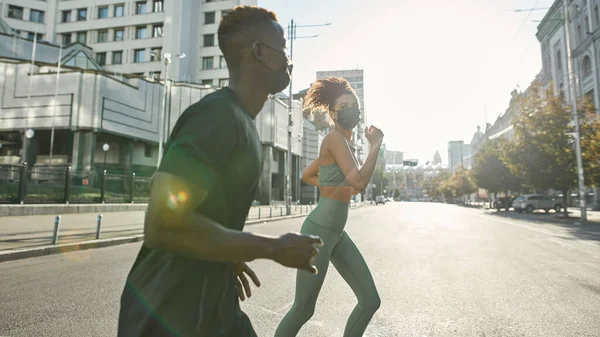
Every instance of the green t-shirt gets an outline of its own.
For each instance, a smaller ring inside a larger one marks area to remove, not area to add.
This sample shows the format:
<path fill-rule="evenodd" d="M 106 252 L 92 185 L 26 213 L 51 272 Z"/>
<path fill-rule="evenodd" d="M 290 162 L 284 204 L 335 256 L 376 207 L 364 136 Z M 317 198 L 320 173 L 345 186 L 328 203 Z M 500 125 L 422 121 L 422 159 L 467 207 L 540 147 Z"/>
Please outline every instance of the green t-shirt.
<path fill-rule="evenodd" d="M 169 172 L 205 189 L 209 194 L 196 211 L 224 226 L 236 230 L 242 230 L 259 182 L 262 168 L 262 148 L 252 116 L 242 105 L 235 93 L 229 87 L 208 95 L 185 111 L 179 119 L 169 139 L 158 171 Z M 214 331 L 234 326 L 234 322 L 243 316 L 239 307 L 233 272 L 229 263 L 191 259 L 165 250 L 151 249 L 143 245 L 128 276 L 121 300 L 119 330 L 122 335 L 135 336 L 145 335 L 157 327 L 153 325 L 158 317 L 163 326 L 182 335 L 201 335 L 201 331 L 211 331 L 210 336 L 218 336 Z"/>
<path fill-rule="evenodd" d="M 167 143 L 165 153 L 158 171 L 170 173 L 183 178 L 208 192 L 207 197 L 199 207 L 197 211 L 224 226 L 231 229 L 242 230 L 248 213 L 255 196 L 262 168 L 262 148 L 252 116 L 241 104 L 235 93 L 228 87 L 207 96 L 187 109 L 179 119 Z"/>

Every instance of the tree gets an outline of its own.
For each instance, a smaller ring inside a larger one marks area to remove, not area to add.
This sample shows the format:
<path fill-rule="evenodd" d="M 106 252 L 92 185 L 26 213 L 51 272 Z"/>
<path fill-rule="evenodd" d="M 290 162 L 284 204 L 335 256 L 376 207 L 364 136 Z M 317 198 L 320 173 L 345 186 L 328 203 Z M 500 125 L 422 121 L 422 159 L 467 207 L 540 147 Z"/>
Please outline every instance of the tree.
<path fill-rule="evenodd" d="M 577 181 L 575 153 L 572 138 L 569 133 L 573 131 L 571 124 L 571 113 L 562 95 L 556 96 L 550 91 L 546 93 L 545 98 L 542 97 L 539 84 L 535 83 L 531 85 L 530 93 L 523 103 L 521 113 L 514 125 L 514 137 L 509 151 L 503 154 L 503 160 L 513 174 L 522 178 L 528 184 L 535 188 L 544 189 L 556 188 L 563 192 L 565 215 L 567 217 L 567 198 L 569 189 L 576 187 Z"/>
<path fill-rule="evenodd" d="M 579 111 L 580 127 L 581 136 L 580 140 L 586 185 L 600 186 L 600 118 L 597 113 L 592 100 L 588 97 L 585 98 Z"/>
<path fill-rule="evenodd" d="M 457 197 L 462 197 L 468 194 L 473 193 L 477 191 L 477 187 L 471 178 L 469 173 L 470 172 L 462 169 L 458 169 L 448 178 L 441 184 L 441 192 L 447 200 L 453 200 Z"/>
<path fill-rule="evenodd" d="M 426 179 L 424 184 L 424 188 L 427 194 L 432 198 L 436 200 L 441 200 L 445 197 L 444 190 L 444 183 L 448 180 L 451 175 L 450 171 L 446 169 L 441 169 L 436 171 L 431 174 L 430 178 Z"/>
<path fill-rule="evenodd" d="M 513 175 L 508 167 L 502 159 L 503 153 L 509 149 L 510 144 L 503 138 L 499 138 L 485 143 L 480 150 L 476 154 L 472 171 L 471 170 L 472 177 L 476 185 L 492 193 L 495 193 L 510 190 L 519 190 L 522 181 Z"/>

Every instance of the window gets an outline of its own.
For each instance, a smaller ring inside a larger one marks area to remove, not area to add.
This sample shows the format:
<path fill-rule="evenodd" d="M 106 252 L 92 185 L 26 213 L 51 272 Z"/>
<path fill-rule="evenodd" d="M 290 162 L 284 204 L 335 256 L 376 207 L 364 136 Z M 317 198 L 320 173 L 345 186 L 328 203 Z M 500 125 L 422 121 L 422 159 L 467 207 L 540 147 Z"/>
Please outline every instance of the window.
<path fill-rule="evenodd" d="M 34 39 L 36 35 L 34 32 L 28 32 L 27 39 L 30 40 L 34 40 Z M 37 33 L 37 41 L 43 40 L 43 34 L 39 33 Z"/>
<path fill-rule="evenodd" d="M 34 22 L 40 23 L 44 23 L 44 16 L 45 12 L 32 9 L 30 11 L 29 21 Z"/>
<path fill-rule="evenodd" d="M 578 25 L 577 28 L 577 37 L 579 42 L 583 41 L 583 39 L 582 30 L 580 25 Z"/>
<path fill-rule="evenodd" d="M 203 46 L 206 47 L 214 46 L 214 34 L 205 34 L 203 37 Z"/>
<path fill-rule="evenodd" d="M 161 24 L 159 25 L 153 25 L 153 32 L 152 37 L 156 38 L 157 37 L 162 37 L 163 35 L 163 25 Z"/>
<path fill-rule="evenodd" d="M 101 52 L 103 53 L 97 53 L 96 56 L 96 61 L 99 65 L 103 66 L 106 65 L 106 52 Z"/>
<path fill-rule="evenodd" d="M 114 17 L 120 17 L 124 16 L 124 5 L 122 4 L 118 4 L 120 5 L 115 5 L 114 10 Z"/>
<path fill-rule="evenodd" d="M 157 61 L 161 60 L 162 56 L 162 48 L 160 47 L 156 47 L 151 49 L 150 60 L 154 62 Z"/>
<path fill-rule="evenodd" d="M 118 28 L 114 30 L 114 37 L 113 41 L 123 41 L 124 39 L 124 28 Z"/>
<path fill-rule="evenodd" d="M 224 87 L 228 86 L 228 81 L 229 83 L 228 79 L 219 79 L 219 87 Z"/>
<path fill-rule="evenodd" d="M 112 61 L 111 63 L 115 65 L 120 64 L 122 64 L 123 59 L 122 61 L 123 52 L 121 51 L 113 51 L 112 54 Z"/>
<path fill-rule="evenodd" d="M 202 80 L 201 83 L 203 85 L 211 85 L 213 84 L 213 80 L 211 79 L 204 79 L 206 80 Z"/>
<path fill-rule="evenodd" d="M 141 14 L 145 14 L 146 12 L 146 2 L 144 1 L 139 1 L 135 3 L 135 5 L 136 11 L 134 12 L 138 15 Z"/>
<path fill-rule="evenodd" d="M 77 9 L 77 21 L 83 21 L 87 20 L 87 9 L 85 8 L 79 8 L 81 9 Z"/>
<path fill-rule="evenodd" d="M 144 156 L 147 158 L 152 158 L 152 146 L 148 144 L 145 144 L 144 147 Z"/>
<path fill-rule="evenodd" d="M 582 70 L 584 77 L 587 77 L 591 75 L 592 73 L 592 67 L 590 57 L 586 56 L 585 56 L 582 62 Z"/>
<path fill-rule="evenodd" d="M 591 32 L 589 21 L 589 18 L 586 16 L 584 20 L 585 26 L 584 24 L 585 30 L 586 35 L 587 33 Z"/>
<path fill-rule="evenodd" d="M 215 22 L 215 12 L 205 12 L 204 15 L 204 24 L 214 24 Z"/>
<path fill-rule="evenodd" d="M 72 11 L 70 10 L 64 10 L 66 11 L 62 11 L 62 19 L 61 21 L 62 23 L 71 22 L 71 15 Z"/>
<path fill-rule="evenodd" d="M 99 7 L 98 10 L 98 19 L 101 19 L 108 18 L 108 7 L 106 6 L 102 7 Z"/>
<path fill-rule="evenodd" d="M 219 68 L 224 69 L 222 68 L 227 68 L 226 62 L 224 56 L 220 56 L 219 59 Z"/>
<path fill-rule="evenodd" d="M 77 32 L 77 42 L 84 44 L 86 43 L 87 37 L 86 32 L 84 31 L 80 32 Z"/>
<path fill-rule="evenodd" d="M 134 50 L 134 63 L 138 63 L 145 62 L 145 49 L 138 49 Z"/>
<path fill-rule="evenodd" d="M 212 57 L 203 57 L 202 60 L 202 69 L 204 70 L 213 69 L 213 62 L 214 58 Z"/>
<path fill-rule="evenodd" d="M 596 26 L 600 25 L 600 14 L 598 6 L 597 5 L 594 9 L 594 22 Z"/>
<path fill-rule="evenodd" d="M 163 4 L 163 0 L 154 0 L 153 3 L 153 12 L 163 12 L 164 5 Z"/>
<path fill-rule="evenodd" d="M 71 38 L 72 39 L 71 33 L 66 33 L 62 34 L 62 41 L 63 45 L 67 45 L 71 43 L 72 42 Z"/>
<path fill-rule="evenodd" d="M 147 37 L 147 27 L 145 26 L 138 26 L 140 27 L 136 27 L 136 39 L 143 39 Z"/>
<path fill-rule="evenodd" d="M 97 32 L 97 43 L 101 43 L 108 42 L 108 30 L 102 30 Z"/>
<path fill-rule="evenodd" d="M 12 5 L 9 5 L 8 12 L 8 17 L 10 18 L 22 20 L 23 18 L 23 7 L 16 6 Z"/>

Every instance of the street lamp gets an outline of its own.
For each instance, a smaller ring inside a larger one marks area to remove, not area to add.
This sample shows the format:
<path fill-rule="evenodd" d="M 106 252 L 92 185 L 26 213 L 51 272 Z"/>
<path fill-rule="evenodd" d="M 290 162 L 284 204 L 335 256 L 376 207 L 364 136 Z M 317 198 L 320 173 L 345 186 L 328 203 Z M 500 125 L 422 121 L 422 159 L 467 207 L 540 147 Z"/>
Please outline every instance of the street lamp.
<path fill-rule="evenodd" d="M 166 53 L 163 55 L 164 61 L 165 71 L 162 106 L 161 107 L 161 111 L 159 114 L 159 149 L 157 163 L 157 167 L 159 167 L 163 152 L 163 142 L 164 134 L 166 133 L 164 129 L 166 124 L 164 121 L 166 117 L 166 103 L 168 92 L 167 88 L 169 64 L 170 64 L 173 56 L 170 53 Z M 174 56 L 177 58 L 182 59 L 186 57 L 186 53 L 182 53 Z M 152 51 L 151 55 L 158 56 L 158 53 Z"/>
<path fill-rule="evenodd" d="M 102 148 L 104 152 L 104 159 L 103 174 L 106 170 L 106 168 L 107 152 L 108 152 L 110 148 L 109 144 L 105 143 Z"/>
<path fill-rule="evenodd" d="M 29 140 L 33 138 L 35 134 L 35 132 L 33 129 L 29 128 L 30 129 L 26 129 L 25 134 L 25 142 L 23 152 L 23 156 L 24 162 L 27 162 L 27 151 L 29 144 Z"/>

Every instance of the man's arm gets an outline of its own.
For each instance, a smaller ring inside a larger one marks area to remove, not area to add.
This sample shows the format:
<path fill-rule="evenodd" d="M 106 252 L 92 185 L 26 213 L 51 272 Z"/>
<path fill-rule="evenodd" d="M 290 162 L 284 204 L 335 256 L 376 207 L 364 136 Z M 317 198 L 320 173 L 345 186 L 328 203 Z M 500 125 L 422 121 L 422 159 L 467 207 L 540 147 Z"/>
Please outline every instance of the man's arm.
<path fill-rule="evenodd" d="M 148 247 L 167 250 L 190 258 L 215 261 L 249 261 L 262 258 L 273 259 L 278 243 L 278 239 L 270 237 L 232 230 L 226 228 L 204 216 L 195 212 L 196 208 L 202 203 L 207 194 L 202 188 L 174 175 L 164 172 L 157 172 L 153 178 L 148 210 L 144 227 L 145 243 Z"/>

